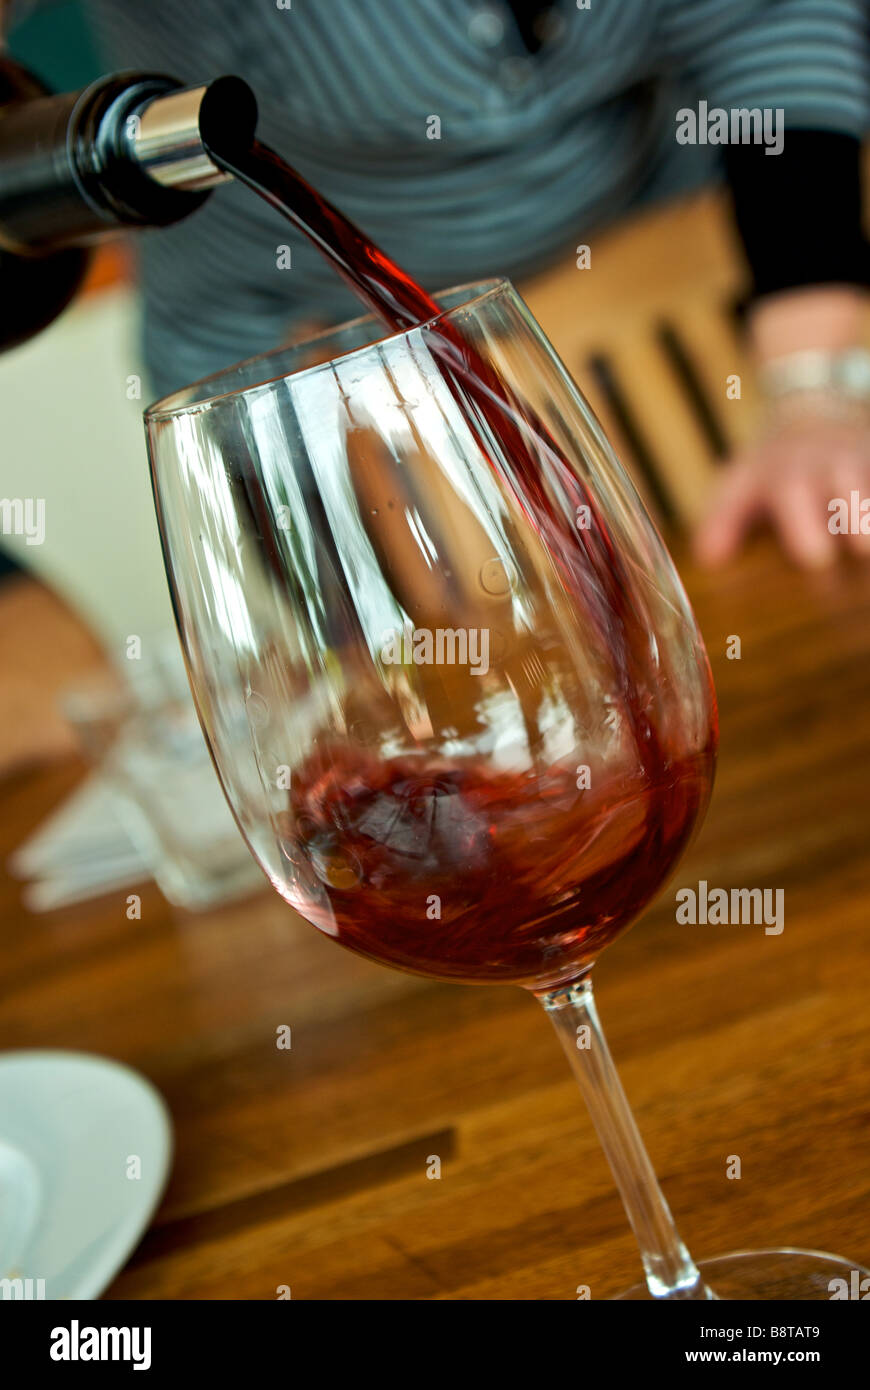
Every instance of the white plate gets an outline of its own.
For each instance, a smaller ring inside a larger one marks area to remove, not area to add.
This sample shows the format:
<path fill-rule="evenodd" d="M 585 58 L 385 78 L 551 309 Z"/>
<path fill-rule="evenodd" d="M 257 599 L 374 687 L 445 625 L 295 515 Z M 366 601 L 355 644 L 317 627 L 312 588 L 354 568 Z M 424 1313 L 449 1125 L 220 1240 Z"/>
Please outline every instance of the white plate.
<path fill-rule="evenodd" d="M 38 1050 L 0 1053 L 0 1278 L 30 1279 L 29 1296 L 50 1299 L 94 1299 L 108 1285 L 140 1238 L 164 1188 L 171 1156 L 171 1130 L 167 1108 L 156 1090 L 140 1075 L 115 1061 L 80 1053 Z"/>

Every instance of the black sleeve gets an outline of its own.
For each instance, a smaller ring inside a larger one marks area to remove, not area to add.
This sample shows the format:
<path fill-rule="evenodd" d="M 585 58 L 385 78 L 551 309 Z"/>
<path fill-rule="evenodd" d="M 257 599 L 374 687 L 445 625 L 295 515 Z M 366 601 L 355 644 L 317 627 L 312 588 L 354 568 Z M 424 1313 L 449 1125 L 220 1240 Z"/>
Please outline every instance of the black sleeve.
<path fill-rule="evenodd" d="M 735 217 L 753 276 L 752 298 L 803 286 L 827 284 L 870 285 L 870 246 L 862 233 L 861 182 L 861 144 L 856 137 L 829 130 L 787 129 L 781 154 L 768 156 L 762 144 L 733 144 L 723 148 L 727 177 L 732 192 Z"/>

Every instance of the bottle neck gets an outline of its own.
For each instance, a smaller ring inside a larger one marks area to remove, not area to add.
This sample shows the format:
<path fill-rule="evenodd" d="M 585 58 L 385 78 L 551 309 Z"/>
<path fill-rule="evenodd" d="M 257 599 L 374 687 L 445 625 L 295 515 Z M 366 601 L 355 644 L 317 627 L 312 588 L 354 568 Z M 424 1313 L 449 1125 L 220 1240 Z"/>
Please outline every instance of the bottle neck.
<path fill-rule="evenodd" d="M 75 296 L 87 269 L 87 246 L 107 233 L 130 227 L 161 227 L 178 221 L 203 204 L 212 186 L 225 177 L 209 159 L 199 138 L 199 112 L 203 100 L 245 138 L 252 138 L 257 118 L 256 101 L 247 85 L 234 77 L 219 78 L 208 86 L 186 90 L 173 78 L 139 73 L 123 73 L 104 78 L 78 93 L 51 95 L 34 76 L 0 52 L 0 302 L 4 307 L 0 329 L 0 351 L 19 344 L 49 324 Z"/>
<path fill-rule="evenodd" d="M 197 209 L 224 175 L 208 158 L 197 133 L 199 109 L 206 92 L 217 93 L 244 125 L 256 125 L 256 102 L 244 82 L 226 77 L 206 87 L 183 89 L 176 80 L 164 76 L 129 72 L 102 78 L 79 93 L 51 95 L 15 64 L 0 58 L 0 246 L 19 255 L 39 255 L 92 241 L 102 234 L 125 227 L 170 225 Z"/>
<path fill-rule="evenodd" d="M 142 119 L 136 114 L 150 101 L 178 88 L 172 79 L 136 74 L 121 74 L 98 81 L 81 92 L 61 95 L 42 94 L 11 98 L 0 109 L 0 246 L 22 255 L 42 254 L 93 240 L 101 234 L 124 226 L 164 225 L 178 220 L 199 206 L 207 194 L 159 185 L 130 157 L 127 146 L 128 118 Z"/>

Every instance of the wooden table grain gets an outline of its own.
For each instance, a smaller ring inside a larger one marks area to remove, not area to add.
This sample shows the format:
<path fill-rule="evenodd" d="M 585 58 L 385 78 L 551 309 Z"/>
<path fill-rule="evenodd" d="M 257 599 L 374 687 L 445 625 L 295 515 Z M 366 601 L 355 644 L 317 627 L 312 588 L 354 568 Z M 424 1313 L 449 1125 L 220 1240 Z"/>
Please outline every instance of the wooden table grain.
<path fill-rule="evenodd" d="M 176 1149 L 171 1182 L 150 1231 L 108 1292 L 119 1299 L 273 1299 L 287 1285 L 296 1299 L 573 1299 L 582 1283 L 603 1299 L 640 1277 L 638 1258 L 603 1156 L 549 1024 L 534 1000 L 518 990 L 433 984 L 366 963 L 322 937 L 269 892 L 199 917 L 172 911 L 154 888 L 142 888 L 142 921 L 127 921 L 123 894 L 40 917 L 22 912 L 15 883 L 3 880 L 1 1048 L 64 1047 L 102 1053 L 138 1067 L 164 1093 L 174 1118 Z M 681 1231 L 698 1259 L 743 1246 L 803 1245 L 870 1261 L 870 1039 L 867 1032 L 868 806 L 870 755 L 870 566 L 847 565 L 837 573 L 798 575 L 764 542 L 724 575 L 702 575 L 680 562 L 708 644 L 721 705 L 722 741 L 717 787 L 704 828 L 657 904 L 596 966 L 599 1003 L 623 1080 Z M 704 879 L 712 886 L 783 888 L 786 926 L 779 936 L 753 926 L 689 926 L 676 923 L 674 891 Z M 39 772 L 19 772 L 3 786 L 3 857 L 82 774 L 79 764 L 69 761 Z M 282 1024 L 293 1030 L 290 1051 L 275 1046 Z M 725 654 L 734 635 L 741 639 L 740 660 Z M 733 1155 L 740 1157 L 742 1177 L 726 1176 Z"/>

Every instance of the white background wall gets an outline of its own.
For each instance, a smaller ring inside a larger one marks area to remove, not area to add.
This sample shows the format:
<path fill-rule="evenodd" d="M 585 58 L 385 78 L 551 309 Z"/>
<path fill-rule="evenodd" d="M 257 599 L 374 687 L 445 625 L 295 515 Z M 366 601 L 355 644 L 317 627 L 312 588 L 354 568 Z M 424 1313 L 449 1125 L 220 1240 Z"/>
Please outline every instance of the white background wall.
<path fill-rule="evenodd" d="M 148 386 L 143 382 L 141 399 L 128 399 L 128 377 L 142 373 L 136 347 L 136 298 L 127 286 L 105 289 L 77 302 L 40 336 L 0 357 L 0 497 L 45 498 L 45 542 L 29 546 L 21 536 L 0 535 L 0 544 L 23 566 L 49 582 L 83 616 L 105 643 L 114 647 L 130 633 L 147 634 L 172 624 L 150 486 L 141 410 L 148 404 Z"/>

